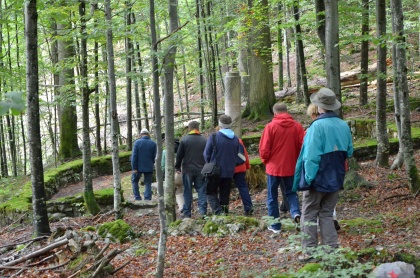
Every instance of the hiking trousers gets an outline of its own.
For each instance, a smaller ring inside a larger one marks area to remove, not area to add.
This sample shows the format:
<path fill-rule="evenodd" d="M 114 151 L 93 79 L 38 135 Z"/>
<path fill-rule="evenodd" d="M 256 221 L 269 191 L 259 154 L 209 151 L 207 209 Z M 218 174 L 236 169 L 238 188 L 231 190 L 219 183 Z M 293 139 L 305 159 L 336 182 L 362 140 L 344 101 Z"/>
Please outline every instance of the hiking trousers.
<path fill-rule="evenodd" d="M 318 238 L 317 221 L 319 218 L 319 223 L 321 239 L 321 244 L 330 246 L 332 248 L 338 248 L 338 237 L 333 220 L 333 215 L 335 207 L 337 203 L 338 196 L 338 192 L 319 192 L 313 189 L 307 191 L 303 191 L 302 207 L 301 226 L 304 236 L 302 242 L 302 246 L 304 250 L 310 248 L 316 248 L 318 245 Z"/>

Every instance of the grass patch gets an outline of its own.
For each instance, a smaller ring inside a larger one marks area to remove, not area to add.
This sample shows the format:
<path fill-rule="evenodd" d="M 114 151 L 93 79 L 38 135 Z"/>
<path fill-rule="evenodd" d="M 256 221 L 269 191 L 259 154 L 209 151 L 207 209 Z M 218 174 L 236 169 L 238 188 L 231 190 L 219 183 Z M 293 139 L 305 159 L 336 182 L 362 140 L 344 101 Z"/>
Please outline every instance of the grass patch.
<path fill-rule="evenodd" d="M 353 219 L 343 220 L 339 223 L 342 223 L 342 228 L 350 234 L 357 235 L 363 235 L 367 233 L 371 233 L 375 234 L 382 233 L 384 230 L 382 220 L 375 219 L 369 218 L 355 218 Z"/>

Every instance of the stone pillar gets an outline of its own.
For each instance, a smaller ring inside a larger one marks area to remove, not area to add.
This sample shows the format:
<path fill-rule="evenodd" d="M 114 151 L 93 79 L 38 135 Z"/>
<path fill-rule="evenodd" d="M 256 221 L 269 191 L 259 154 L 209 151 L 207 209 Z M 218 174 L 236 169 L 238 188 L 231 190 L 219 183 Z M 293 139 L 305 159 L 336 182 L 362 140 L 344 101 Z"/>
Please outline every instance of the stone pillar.
<path fill-rule="evenodd" d="M 242 134 L 241 123 L 241 107 L 242 109 L 241 100 L 241 78 L 238 72 L 233 71 L 227 72 L 224 79 L 225 87 L 225 114 L 230 116 L 232 119 L 232 129 L 237 137 L 241 138 Z"/>

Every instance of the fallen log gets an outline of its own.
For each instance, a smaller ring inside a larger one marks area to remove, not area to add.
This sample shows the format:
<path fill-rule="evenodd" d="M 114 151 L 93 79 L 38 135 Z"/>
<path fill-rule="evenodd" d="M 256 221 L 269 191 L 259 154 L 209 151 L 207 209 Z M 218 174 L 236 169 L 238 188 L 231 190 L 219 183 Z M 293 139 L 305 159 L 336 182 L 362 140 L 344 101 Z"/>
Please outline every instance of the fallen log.
<path fill-rule="evenodd" d="M 20 257 L 20 258 L 2 265 L 0 265 L 0 269 L 3 266 L 13 266 L 20 263 L 33 258 L 37 257 L 46 253 L 58 247 L 68 244 L 69 240 L 67 239 L 65 239 L 58 242 L 55 242 L 45 247 L 27 255 Z"/>

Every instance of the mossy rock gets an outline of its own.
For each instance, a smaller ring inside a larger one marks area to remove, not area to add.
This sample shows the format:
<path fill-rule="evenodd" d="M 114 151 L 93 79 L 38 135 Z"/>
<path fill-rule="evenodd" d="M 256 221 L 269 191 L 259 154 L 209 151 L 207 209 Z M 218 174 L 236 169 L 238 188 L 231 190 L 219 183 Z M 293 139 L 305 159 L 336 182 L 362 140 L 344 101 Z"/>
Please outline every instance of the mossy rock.
<path fill-rule="evenodd" d="M 136 238 L 136 234 L 132 228 L 124 221 L 120 219 L 113 222 L 108 222 L 103 224 L 98 227 L 98 235 L 102 237 L 103 238 L 109 238 L 113 241 L 115 242 L 124 243 L 133 239 Z"/>
<path fill-rule="evenodd" d="M 308 273 L 309 276 L 311 272 L 312 273 L 316 272 L 321 269 L 322 269 L 322 266 L 318 263 L 309 263 L 305 265 L 302 268 L 297 271 L 297 273 Z"/>

